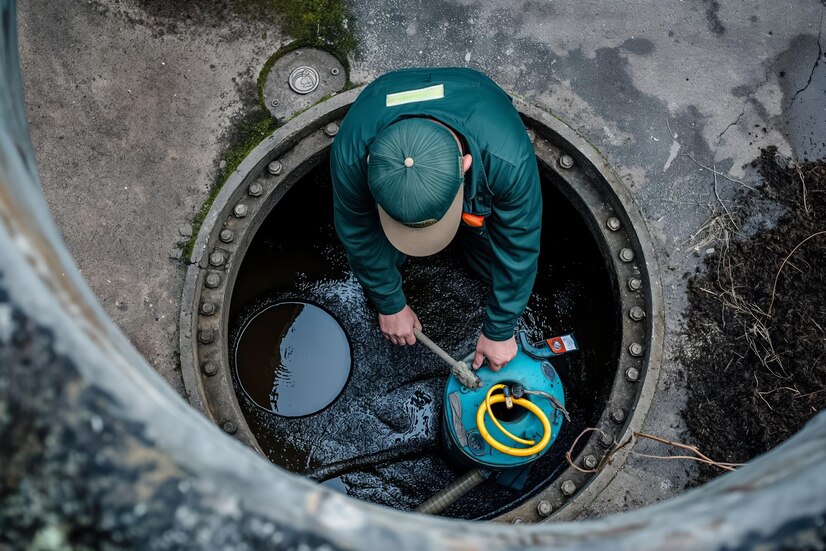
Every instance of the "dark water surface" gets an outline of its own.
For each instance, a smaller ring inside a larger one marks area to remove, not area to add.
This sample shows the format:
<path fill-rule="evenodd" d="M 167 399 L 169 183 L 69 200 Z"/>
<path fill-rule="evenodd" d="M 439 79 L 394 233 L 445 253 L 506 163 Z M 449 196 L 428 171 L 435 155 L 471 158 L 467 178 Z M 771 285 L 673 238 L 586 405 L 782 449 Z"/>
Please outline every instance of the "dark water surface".
<path fill-rule="evenodd" d="M 335 318 L 349 338 L 352 363 L 350 378 L 339 396 L 327 408 L 300 418 L 287 418 L 262 409 L 243 391 L 236 375 L 236 393 L 247 420 L 269 460 L 287 469 L 326 480 L 326 484 L 357 498 L 410 511 L 461 474 L 440 455 L 439 426 L 447 367 L 421 344 L 398 348 L 384 339 L 378 330 L 377 313 L 348 268 L 345 252 L 335 236 L 332 220 L 332 193 L 325 161 L 285 195 L 259 230 L 241 266 L 230 309 L 230 359 L 247 322 L 269 306 L 286 301 L 307 302 L 321 306 Z M 572 415 L 552 449 L 534 464 L 525 492 L 514 492 L 487 481 L 446 511 L 447 516 L 482 519 L 500 513 L 546 485 L 565 467 L 564 453 L 583 428 L 594 425 L 604 407 L 616 369 L 620 318 L 613 296 L 609 274 L 594 238 L 572 204 L 554 187 L 552 171 L 543 174 L 544 215 L 539 273 L 529 305 L 519 324 L 535 340 L 573 331 L 583 352 L 553 360 L 566 388 L 566 403 Z M 474 349 L 483 320 L 488 288 L 465 271 L 452 247 L 433 257 L 410 260 L 403 269 L 404 288 L 409 303 L 421 319 L 425 334 L 459 359 Z M 262 357 L 273 356 L 272 332 L 249 341 Z M 340 377 L 334 362 L 324 362 L 316 383 L 320 392 L 328 375 Z M 271 392 L 270 378 L 265 378 L 256 397 Z M 313 332 L 312 340 L 324 349 L 326 338 Z M 286 390 L 279 383 L 279 406 Z"/>
<path fill-rule="evenodd" d="M 325 407 L 338 396 L 348 379 L 351 362 L 349 343 L 344 332 L 333 317 L 318 306 L 297 302 L 281 302 L 268 307 L 253 317 L 242 330 L 236 347 L 234 364 L 240 385 L 250 399 L 263 409 L 287 417 L 298 417 L 317 412 Z"/>

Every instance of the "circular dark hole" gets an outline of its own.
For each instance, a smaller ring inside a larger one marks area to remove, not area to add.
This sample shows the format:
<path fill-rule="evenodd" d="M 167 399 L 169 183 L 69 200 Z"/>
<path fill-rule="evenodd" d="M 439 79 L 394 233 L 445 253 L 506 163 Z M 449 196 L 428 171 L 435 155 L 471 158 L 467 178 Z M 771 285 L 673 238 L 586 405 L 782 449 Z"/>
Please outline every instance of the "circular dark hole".
<path fill-rule="evenodd" d="M 336 399 L 348 380 L 351 364 L 350 347 L 345 334 L 336 320 L 319 306 L 300 302 L 282 302 L 268 306 L 254 314 L 241 330 L 236 346 L 234 363 L 239 384 L 249 399 L 262 409 L 286 417 L 299 417 L 318 412 Z"/>
<path fill-rule="evenodd" d="M 351 342 L 352 374 L 340 395 L 324 409 L 300 418 L 287 418 L 258 407 L 236 381 L 236 395 L 246 419 L 264 453 L 274 463 L 358 498 L 403 510 L 411 510 L 464 473 L 443 456 L 439 433 L 448 367 L 422 345 L 398 348 L 384 339 L 378 328 L 376 312 L 351 272 L 333 226 L 332 194 L 327 161 L 323 160 L 280 199 L 252 239 L 236 278 L 229 316 L 230 350 L 234 350 L 245 325 L 256 313 L 279 302 L 308 302 L 321 306 L 338 320 Z M 609 258 L 603 255 L 596 237 L 600 231 L 578 199 L 551 168 L 540 161 L 543 196 L 543 228 L 539 269 L 532 297 L 519 323 L 533 341 L 573 332 L 582 351 L 552 360 L 566 390 L 566 404 L 573 421 L 565 424 L 552 448 L 533 464 L 525 488 L 518 492 L 487 481 L 442 513 L 447 516 L 491 519 L 547 486 L 567 465 L 565 453 L 583 428 L 596 425 L 608 399 L 617 366 L 621 318 Z M 402 272 L 406 297 L 424 325 L 424 333 L 458 359 L 474 350 L 490 289 L 469 274 L 452 246 L 431 258 L 409 259 Z"/>
<path fill-rule="evenodd" d="M 509 410 L 505 402 L 498 402 L 500 403 L 491 404 L 491 411 L 497 420 L 503 423 L 512 423 L 521 420 L 527 412 L 527 409 L 514 405 Z M 504 393 L 500 390 L 492 393 L 492 396 Z M 514 384 L 510 381 L 502 381 L 503 384 L 509 385 Z M 530 398 L 525 395 L 526 400 Z"/>

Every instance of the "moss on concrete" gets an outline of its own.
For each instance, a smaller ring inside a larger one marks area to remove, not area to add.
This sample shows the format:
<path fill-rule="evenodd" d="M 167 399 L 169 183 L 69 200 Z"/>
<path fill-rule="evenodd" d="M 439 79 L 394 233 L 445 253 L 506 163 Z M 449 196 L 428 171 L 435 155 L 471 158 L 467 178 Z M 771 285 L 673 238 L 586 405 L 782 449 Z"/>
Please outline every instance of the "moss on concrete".
<path fill-rule="evenodd" d="M 285 54 L 302 47 L 316 47 L 329 52 L 341 62 L 345 70 L 346 82 L 344 91 L 355 86 L 349 79 L 348 55 L 354 51 L 356 42 L 352 29 L 350 12 L 342 0 L 233 0 L 231 4 L 240 15 L 270 22 L 278 25 L 295 40 L 282 47 L 267 60 L 257 79 L 257 103 L 243 107 L 226 139 L 228 146 L 222 155 L 217 176 L 205 201 L 192 220 L 192 234 L 183 246 L 183 258 L 187 260 L 191 257 L 200 228 L 218 194 L 229 177 L 252 150 L 264 139 L 275 131 L 279 125 L 271 116 L 264 103 L 263 90 L 267 75 L 274 62 Z M 325 96 L 313 105 L 317 105 L 331 96 Z"/>

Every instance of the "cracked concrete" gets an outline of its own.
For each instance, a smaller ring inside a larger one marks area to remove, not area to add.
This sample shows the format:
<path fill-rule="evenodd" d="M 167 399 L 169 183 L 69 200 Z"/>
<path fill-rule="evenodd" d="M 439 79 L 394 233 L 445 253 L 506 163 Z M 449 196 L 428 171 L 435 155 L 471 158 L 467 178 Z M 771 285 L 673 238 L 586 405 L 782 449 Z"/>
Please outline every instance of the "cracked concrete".
<path fill-rule="evenodd" d="M 353 61 L 352 81 L 365 82 L 386 71 L 403 66 L 456 65 L 482 69 L 509 90 L 560 116 L 595 145 L 622 177 L 641 208 L 656 247 L 665 290 L 667 335 L 663 372 L 645 430 L 674 440 L 685 438 L 680 411 L 686 407 L 683 368 L 674 358 L 682 345 L 679 319 L 685 307 L 684 277 L 698 266 L 704 249 L 694 247 L 697 229 L 745 184 L 753 185 L 755 176 L 746 165 L 767 145 L 777 145 L 783 153 L 796 158 L 818 158 L 826 154 L 826 70 L 822 47 L 823 1 L 802 0 L 793 6 L 762 0 L 721 3 L 715 0 L 603 2 L 599 0 L 417 0 L 377 0 L 353 5 L 360 48 Z M 170 256 L 213 181 L 221 149 L 221 137 L 267 56 L 282 44 L 279 30 L 231 20 L 211 25 L 166 21 L 143 13 L 131 0 L 67 1 L 21 0 L 19 7 L 22 63 L 31 129 L 47 199 L 78 265 L 115 321 L 174 387 L 182 391 L 175 365 L 177 318 L 182 272 Z M 626 510 L 675 495 L 693 480 L 693 466 L 680 462 L 631 459 L 587 516 Z M 663 453 L 653 443 L 637 445 L 640 452 Z"/>

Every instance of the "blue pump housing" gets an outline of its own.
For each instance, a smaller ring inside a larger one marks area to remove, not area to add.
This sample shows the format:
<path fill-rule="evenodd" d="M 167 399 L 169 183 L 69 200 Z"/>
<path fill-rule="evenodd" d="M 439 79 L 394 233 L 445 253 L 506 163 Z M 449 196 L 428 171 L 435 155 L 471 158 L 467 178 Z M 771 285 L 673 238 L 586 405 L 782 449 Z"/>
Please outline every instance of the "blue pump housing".
<path fill-rule="evenodd" d="M 524 396 L 544 411 L 551 423 L 552 433 L 551 440 L 543 450 L 531 456 L 523 457 L 511 456 L 492 448 L 482 437 L 477 428 L 476 419 L 477 412 L 491 386 L 501 383 L 509 385 L 518 384 L 528 390 L 544 391 L 554 397 L 564 408 L 565 398 L 562 382 L 551 362 L 554 356 L 577 349 L 576 343 L 571 334 L 546 340 L 540 347 L 528 343 L 523 331 L 519 333 L 519 347 L 516 357 L 497 373 L 485 366 L 476 371 L 483 384 L 479 390 L 473 390 L 463 386 L 452 374 L 448 380 L 445 391 L 442 424 L 442 439 L 448 457 L 462 467 L 501 472 L 516 469 L 508 479 L 523 478 L 515 474 L 547 452 L 560 433 L 564 420 L 564 414 L 554 407 L 546 397 L 531 395 Z M 543 430 L 541 422 L 534 414 L 514 404 L 514 411 L 519 414 L 510 421 L 499 419 L 503 426 L 513 434 L 522 438 L 540 441 Z M 503 444 L 517 448 L 526 446 L 512 441 L 497 428 L 487 414 L 485 427 L 492 436 Z"/>

